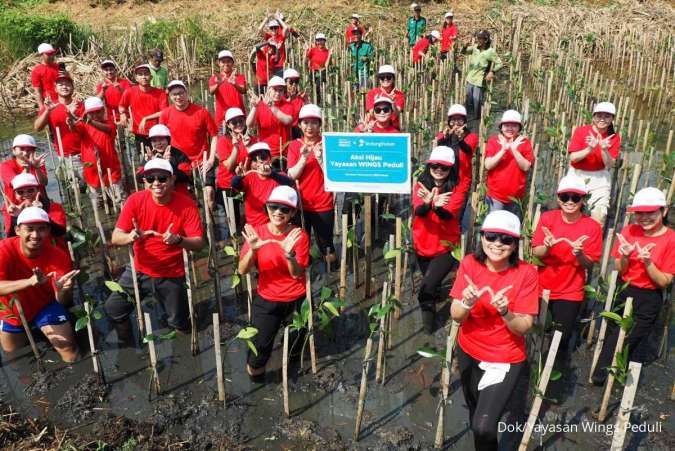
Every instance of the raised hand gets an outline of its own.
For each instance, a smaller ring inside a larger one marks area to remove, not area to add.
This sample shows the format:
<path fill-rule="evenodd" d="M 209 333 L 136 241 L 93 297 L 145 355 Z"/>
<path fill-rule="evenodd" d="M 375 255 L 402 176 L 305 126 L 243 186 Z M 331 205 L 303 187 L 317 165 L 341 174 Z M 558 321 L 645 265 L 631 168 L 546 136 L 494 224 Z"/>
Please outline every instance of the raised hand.
<path fill-rule="evenodd" d="M 500 315 L 505 315 L 508 311 L 509 300 L 505 295 L 506 291 L 513 287 L 509 285 L 509 286 L 503 288 L 495 293 L 492 297 L 490 304 L 497 310 Z"/>
<path fill-rule="evenodd" d="M 150 236 L 163 236 L 156 231 L 150 230 L 142 231 L 138 225 L 136 219 L 132 219 L 133 229 L 129 234 L 129 238 L 132 243 L 140 239 Z"/>
<path fill-rule="evenodd" d="M 270 241 L 268 240 L 262 240 L 258 235 L 255 230 L 250 224 L 245 224 L 243 232 L 242 230 L 242 235 L 248 244 L 251 250 L 255 251 L 259 249 Z"/>
<path fill-rule="evenodd" d="M 621 256 L 628 258 L 635 249 L 635 243 L 629 243 L 621 233 L 615 233 L 620 243 L 618 250 Z"/>
<path fill-rule="evenodd" d="M 41 208 L 43 207 L 43 204 L 40 199 L 41 199 L 41 191 L 38 191 L 35 200 L 31 203 L 30 204 L 31 206 Z"/>
<path fill-rule="evenodd" d="M 55 285 L 57 290 L 59 291 L 72 289 L 73 284 L 73 280 L 80 272 L 80 270 L 72 270 L 61 277 L 55 280 Z"/>
<path fill-rule="evenodd" d="M 438 190 L 434 187 L 431 191 L 421 184 L 420 183 L 418 190 L 417 195 L 422 199 L 425 204 L 429 204 L 432 202 L 435 195 L 437 191 Z"/>
<path fill-rule="evenodd" d="M 257 107 L 260 102 L 263 101 L 263 96 L 255 93 L 253 91 L 249 91 L 248 95 L 249 97 L 249 103 L 250 103 L 252 107 Z"/>
<path fill-rule="evenodd" d="M 468 307 L 472 307 L 478 300 L 482 294 L 482 290 L 478 290 L 478 289 L 471 279 L 466 274 L 464 277 L 468 285 L 462 292 L 462 300 Z"/>
<path fill-rule="evenodd" d="M 505 138 L 502 134 L 498 134 L 497 139 L 498 137 L 498 142 L 499 142 L 501 146 L 501 150 L 507 150 L 509 147 L 509 142 L 506 137 Z"/>
<path fill-rule="evenodd" d="M 302 235 L 302 228 L 296 227 L 285 237 L 283 241 L 277 241 L 281 246 L 285 253 L 288 254 L 292 252 L 294 247 L 300 239 Z"/>
<path fill-rule="evenodd" d="M 523 141 L 524 143 L 525 137 L 521 135 L 520 134 L 517 138 L 510 143 L 510 147 L 512 151 L 517 151 L 518 148 Z"/>
<path fill-rule="evenodd" d="M 644 263 L 646 267 L 651 261 L 651 252 L 656 245 L 655 243 L 650 243 L 645 246 L 646 247 L 641 248 L 637 245 L 638 251 L 638 257 L 643 260 L 643 264 Z"/>
<path fill-rule="evenodd" d="M 572 253 L 575 255 L 582 255 L 583 253 L 583 247 L 584 243 L 588 238 L 588 236 L 584 235 L 583 235 L 573 242 L 569 243 L 571 245 L 572 249 Z"/>
<path fill-rule="evenodd" d="M 614 135 L 613 133 L 612 135 L 608 136 L 605 138 L 600 140 L 599 143 L 600 146 L 603 151 L 605 151 L 609 148 L 611 144 L 611 140 Z"/>
<path fill-rule="evenodd" d="M 9 215 L 15 217 L 19 215 L 23 208 L 22 206 L 13 203 L 8 200 L 7 200 L 6 204 L 6 208 Z"/>
<path fill-rule="evenodd" d="M 594 135 L 588 135 L 585 140 L 587 145 L 592 149 L 596 147 L 599 143 L 599 142 L 598 138 Z"/>
<path fill-rule="evenodd" d="M 31 283 L 31 286 L 37 286 L 45 283 L 49 280 L 55 275 L 52 271 L 52 273 L 44 274 L 38 266 L 32 269 L 33 274 L 30 279 Z"/>
<path fill-rule="evenodd" d="M 182 240 L 181 236 L 172 232 L 173 223 L 171 223 L 168 227 L 166 231 L 162 236 L 162 239 L 165 244 L 170 245 L 174 245 L 180 243 Z"/>
<path fill-rule="evenodd" d="M 552 247 L 557 243 L 557 241 L 550 230 L 546 227 L 542 225 L 542 230 L 544 233 L 545 237 L 543 243 L 546 247 L 550 249 Z"/>
<path fill-rule="evenodd" d="M 45 153 L 38 155 L 36 154 L 38 153 L 33 153 L 29 155 L 28 160 L 28 165 L 33 167 L 37 169 L 42 167 L 45 165 L 47 154 Z"/>
<path fill-rule="evenodd" d="M 448 204 L 450 197 L 452 194 L 452 192 L 448 192 L 440 194 L 438 194 L 438 191 L 436 187 L 431 191 L 435 190 L 435 194 L 433 199 L 434 207 L 439 208 L 441 208 Z"/>

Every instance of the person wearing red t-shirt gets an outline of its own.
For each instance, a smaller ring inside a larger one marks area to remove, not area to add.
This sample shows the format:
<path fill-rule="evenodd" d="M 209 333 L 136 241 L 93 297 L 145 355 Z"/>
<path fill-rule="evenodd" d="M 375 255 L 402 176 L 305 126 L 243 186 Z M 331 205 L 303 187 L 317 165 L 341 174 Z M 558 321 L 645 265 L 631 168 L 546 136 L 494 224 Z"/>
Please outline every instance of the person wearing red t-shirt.
<path fill-rule="evenodd" d="M 289 177 L 273 169 L 270 149 L 268 144 L 264 142 L 258 142 L 247 148 L 248 154 L 248 166 L 240 164 L 236 170 L 236 174 L 232 179 L 231 186 L 236 191 L 244 193 L 244 203 L 246 223 L 255 226 L 263 224 L 268 220 L 264 210 L 264 204 L 269 195 L 276 186 L 282 185 L 293 186 L 294 182 Z"/>
<path fill-rule="evenodd" d="M 453 22 L 454 17 L 453 12 L 447 12 L 444 17 L 444 21 L 441 32 L 441 40 L 440 49 L 441 53 L 440 57 L 442 61 L 448 58 L 448 54 L 452 51 L 454 42 L 458 35 L 457 27 Z"/>
<path fill-rule="evenodd" d="M 457 202 L 461 201 L 461 209 L 458 216 L 461 226 L 464 215 L 463 215 L 468 199 L 468 193 L 471 187 L 473 172 L 473 156 L 478 144 L 478 136 L 469 129 L 467 125 L 467 112 L 464 106 L 460 104 L 454 104 L 449 107 L 447 118 L 447 125 L 440 133 L 436 135 L 436 145 L 449 147 L 453 149 L 455 156 L 455 164 L 451 170 L 456 173 L 458 181 L 454 191 L 457 196 Z"/>
<path fill-rule="evenodd" d="M 370 31 L 371 30 L 366 28 L 360 21 L 361 16 L 357 14 L 352 14 L 350 21 L 345 30 L 345 38 L 346 46 L 348 47 L 350 43 L 354 42 L 356 39 L 353 35 L 354 29 L 357 28 L 361 31 L 362 38 L 366 38 Z"/>
<path fill-rule="evenodd" d="M 37 145 L 35 140 L 32 136 L 25 134 L 19 134 L 13 139 L 12 148 L 12 153 L 13 157 L 0 163 L 0 182 L 2 186 L 3 200 L 10 200 L 14 198 L 12 183 L 13 179 L 18 175 L 22 173 L 28 173 L 34 175 L 41 186 L 46 187 L 48 183 L 48 178 L 45 164 L 46 154 L 36 155 Z"/>
<path fill-rule="evenodd" d="M 457 172 L 451 170 L 455 164 L 455 153 L 450 147 L 438 146 L 433 149 L 423 171 L 420 175 L 413 190 L 413 207 L 412 238 L 418 264 L 423 275 L 418 295 L 424 331 L 427 335 L 433 333 L 436 314 L 436 303 L 441 300 L 440 291 L 443 280 L 457 264 L 451 253 L 454 247 L 459 246 L 460 237 L 459 214 L 462 204 L 454 200 L 458 195 L 455 189 L 458 183 Z"/>
<path fill-rule="evenodd" d="M 309 68 L 314 83 L 313 96 L 318 104 L 321 100 L 321 86 L 326 80 L 327 69 L 330 63 L 332 51 L 326 47 L 326 37 L 324 33 L 317 33 L 315 37 L 315 46 L 308 49 L 305 55 L 306 64 Z"/>
<path fill-rule="evenodd" d="M 412 62 L 414 64 L 418 64 L 431 57 L 427 53 L 430 47 L 441 39 L 441 35 L 437 30 L 433 30 L 430 34 L 418 40 L 412 48 L 411 52 Z"/>
<path fill-rule="evenodd" d="M 247 117 L 247 124 L 248 128 L 257 127 L 258 138 L 268 144 L 273 158 L 278 160 L 274 165 L 283 169 L 284 152 L 285 148 L 290 139 L 290 128 L 293 121 L 293 106 L 284 97 L 286 84 L 281 77 L 273 76 L 269 82 L 269 88 L 264 95 L 250 97 L 251 108 Z"/>
<path fill-rule="evenodd" d="M 68 157 L 73 160 L 73 166 L 77 175 L 81 174 L 81 163 L 80 158 L 81 148 L 80 135 L 72 128 L 72 124 L 84 114 L 84 105 L 79 101 L 73 98 L 74 90 L 74 84 L 70 75 L 66 72 L 61 72 L 55 81 L 56 90 L 58 97 L 57 103 L 52 103 L 51 99 L 46 99 L 43 108 L 39 111 L 34 123 L 35 130 L 40 131 L 49 126 L 53 144 L 58 155 Z"/>
<path fill-rule="evenodd" d="M 199 251 L 205 243 L 199 210 L 194 201 L 185 195 L 174 191 L 175 178 L 171 164 L 163 158 L 156 158 L 145 164 L 143 175 L 145 182 L 145 189 L 130 195 L 123 207 L 112 234 L 111 245 L 122 246 L 133 245 L 134 262 L 141 299 L 150 294 L 161 304 L 166 313 L 168 326 L 183 332 L 189 331 L 188 307 L 183 256 L 183 250 Z M 113 292 L 105 302 L 105 310 L 118 333 L 118 340 L 122 346 L 129 346 L 133 341 L 129 316 L 135 307 L 123 293 Z M 118 282 L 129 296 L 133 296 L 133 273 L 131 267 L 127 267 Z"/>
<path fill-rule="evenodd" d="M 5 352 L 12 353 L 23 347 L 27 342 L 17 306 L 13 300 L 19 301 L 29 327 L 36 327 L 40 329 L 65 362 L 75 362 L 79 357 L 73 329 L 68 321 L 68 314 L 64 306 L 72 302 L 73 279 L 80 270 L 71 270 L 72 265 L 67 252 L 50 243 L 50 219 L 45 211 L 37 207 L 27 207 L 19 215 L 15 229 L 16 236 L 0 241 L 0 303 L 4 305 L 0 312 L 0 344 Z"/>
<path fill-rule="evenodd" d="M 599 224 L 588 216 L 582 213 L 582 209 L 587 191 L 583 180 L 571 174 L 562 178 L 558 186 L 557 195 L 558 209 L 543 213 L 537 225 L 532 241 L 532 253 L 544 264 L 538 267 L 540 290 L 550 290 L 549 305 L 555 329 L 563 332 L 556 360 L 564 367 L 569 355 L 569 341 L 574 330 L 579 312 L 584 300 L 584 288 L 586 281 L 587 272 L 592 270 L 593 264 L 599 261 L 602 251 L 602 230 Z"/>
<path fill-rule="evenodd" d="M 531 144 L 528 138 L 520 134 L 522 127 L 521 114 L 514 110 L 508 110 L 503 113 L 499 126 L 499 133 L 491 137 L 487 142 L 485 154 L 485 167 L 487 171 L 487 194 L 485 200 L 489 207 L 489 211 L 504 210 L 510 211 L 521 217 L 522 213 L 518 202 L 524 199 L 528 172 L 534 160 L 534 156 Z"/>
<path fill-rule="evenodd" d="M 58 102 L 58 96 L 55 89 L 55 82 L 61 70 L 59 64 L 56 63 L 55 56 L 57 51 L 51 44 L 43 43 L 38 46 L 38 52 L 40 56 L 40 63 L 35 66 L 31 72 L 31 83 L 36 91 L 36 99 L 40 110 L 44 109 L 44 102 L 45 98 L 49 98 L 53 102 Z"/>
<path fill-rule="evenodd" d="M 137 153 L 142 153 L 144 147 L 150 147 L 151 143 L 147 135 L 151 127 L 158 123 L 158 113 L 168 106 L 168 97 L 165 90 L 151 86 L 152 74 L 149 64 L 142 64 L 135 67 L 134 71 L 135 79 L 137 84 L 124 91 L 118 107 L 120 125 L 126 127 L 129 123 L 129 117 L 131 116 L 132 129 Z"/>
<path fill-rule="evenodd" d="M 247 361 L 247 372 L 254 382 L 264 382 L 265 367 L 272 352 L 275 337 L 283 321 L 294 312 L 300 311 L 301 306 L 306 297 L 306 278 L 305 271 L 309 264 L 309 238 L 304 230 L 290 223 L 298 208 L 298 197 L 296 191 L 287 186 L 278 186 L 270 193 L 264 205 L 268 221 L 255 227 L 247 223 L 243 232 L 245 242 L 242 248 L 238 269 L 240 274 L 248 274 L 255 267 L 258 272 L 258 281 L 257 292 L 252 304 L 252 326 L 259 331 L 253 339 L 257 354 L 249 351 Z M 294 339 L 290 341 L 296 348 L 302 346 L 302 339 Z"/>
<path fill-rule="evenodd" d="M 525 402 L 528 396 L 530 370 L 527 358 L 525 335 L 532 327 L 539 308 L 537 269 L 533 266 L 519 260 L 520 220 L 512 213 L 503 210 L 489 213 L 482 224 L 480 242 L 473 254 L 465 256 L 461 261 L 450 295 L 452 299 L 451 314 L 453 320 L 460 323 L 457 352 L 462 388 L 469 411 L 469 423 L 474 435 L 474 445 L 477 450 L 498 450 L 498 425 L 505 411 L 510 410 L 509 424 L 510 428 L 525 421 Z"/>
<path fill-rule="evenodd" d="M 85 99 L 85 116 L 75 124 L 75 130 L 80 134 L 82 145 L 83 176 L 89 187 L 91 199 L 98 199 L 102 198 L 101 185 L 110 188 L 113 197 L 121 200 L 124 196 L 124 190 L 121 183 L 121 165 L 115 147 L 115 128 L 111 118 L 106 118 L 105 106 L 102 100 L 96 96 Z"/>
<path fill-rule="evenodd" d="M 279 55 L 277 45 L 275 41 L 271 40 L 260 43 L 253 48 L 250 55 L 250 63 L 254 69 L 256 78 L 257 94 L 263 94 L 266 90 L 269 79 L 272 77 L 272 67 L 275 65 Z"/>
<path fill-rule="evenodd" d="M 105 78 L 96 85 L 96 95 L 104 101 L 108 116 L 108 118 L 117 123 L 119 114 L 119 104 L 125 90 L 131 88 L 131 82 L 127 79 L 119 76 L 118 68 L 113 60 L 104 60 L 100 66 Z"/>
<path fill-rule="evenodd" d="M 395 87 L 395 80 L 396 72 L 392 65 L 381 65 L 378 70 L 377 78 L 379 83 L 379 86 L 368 91 L 366 98 L 366 110 L 372 119 L 374 113 L 373 111 L 376 97 L 389 97 L 392 101 L 393 112 L 392 113 L 392 123 L 395 127 L 400 129 L 400 116 L 405 106 L 405 94 L 400 90 Z"/>
<path fill-rule="evenodd" d="M 373 114 L 366 116 L 365 120 L 358 125 L 357 126 L 354 131 L 358 133 L 400 133 L 400 129 L 393 124 L 393 120 L 394 102 L 389 96 L 379 96 L 374 99 L 373 106 Z"/>
<path fill-rule="evenodd" d="M 310 236 L 313 228 L 319 249 L 328 264 L 336 261 L 335 248 L 333 242 L 334 214 L 334 203 L 333 194 L 325 191 L 323 167 L 323 153 L 321 129 L 322 123 L 322 113 L 320 108 L 313 104 L 306 104 L 300 111 L 299 116 L 303 137 L 291 142 L 289 146 L 288 161 L 288 175 L 298 184 L 304 219 L 304 228 Z"/>
<path fill-rule="evenodd" d="M 225 114 L 226 129 L 225 134 L 219 136 L 216 149 L 218 162 L 218 167 L 216 177 L 216 185 L 218 192 L 216 196 L 216 202 L 224 208 L 223 192 L 228 197 L 234 197 L 232 182 L 237 166 L 242 168 L 247 164 L 248 152 L 248 147 L 258 142 L 257 138 L 248 134 L 246 123 L 246 116 L 240 108 L 229 108 Z M 240 210 L 241 202 L 238 198 L 234 198 L 233 202 L 235 221 L 237 232 L 241 231 L 241 217 Z M 223 232 L 222 236 L 227 236 L 228 233 Z"/>
<path fill-rule="evenodd" d="M 635 215 L 635 223 L 627 226 L 618 235 L 612 251 L 612 255 L 621 280 L 617 281 L 617 286 L 628 283 L 627 287 L 618 294 L 616 304 L 621 305 L 629 296 L 633 298 L 632 310 L 633 326 L 627 336 L 624 344 L 629 350 L 628 361 L 643 362 L 650 361 L 649 349 L 649 338 L 663 305 L 663 290 L 669 288 L 675 274 L 675 232 L 665 224 L 668 208 L 665 194 L 657 188 L 647 187 L 637 192 L 628 210 Z M 619 326 L 608 320 L 608 328 L 603 347 L 592 381 L 597 385 L 602 385 L 607 377 L 607 367 L 611 366 L 619 333 Z"/>
<path fill-rule="evenodd" d="M 51 201 L 47 196 L 44 189 L 34 175 L 27 173 L 20 173 L 12 180 L 11 184 L 13 188 L 12 197 L 7 199 L 8 203 L 3 210 L 6 237 L 11 237 L 16 235 L 15 230 L 17 223 L 17 218 L 24 209 L 28 207 L 36 207 L 41 208 L 47 212 L 51 223 L 52 235 L 57 245 L 67 250 L 67 246 L 64 238 L 66 233 L 67 224 L 65 211 L 61 204 Z"/>
<path fill-rule="evenodd" d="M 226 111 L 231 108 L 238 108 L 245 112 L 244 95 L 247 89 L 246 77 L 236 71 L 234 57 L 231 51 L 227 50 L 221 50 L 218 55 L 219 73 L 213 75 L 209 80 L 208 85 L 209 93 L 215 96 L 215 121 L 219 128 L 222 125 Z"/>
<path fill-rule="evenodd" d="M 611 187 L 611 176 L 609 171 L 614 165 L 619 155 L 621 144 L 621 138 L 614 128 L 613 121 L 616 114 L 616 107 L 611 102 L 601 102 L 594 106 L 592 124 L 579 127 L 574 130 L 568 149 L 571 164 L 569 172 L 585 180 L 590 194 L 589 204 L 591 211 L 591 216 L 600 223 L 604 224 L 610 203 Z"/>
<path fill-rule="evenodd" d="M 192 163 L 184 153 L 170 145 L 171 141 L 171 132 L 164 124 L 157 124 L 150 129 L 149 136 L 151 144 L 151 148 L 146 148 L 145 159 L 145 163 L 156 158 L 162 158 L 168 161 L 171 165 L 175 177 L 174 190 L 193 199 L 192 188 L 193 184 L 192 177 Z M 139 167 L 136 176 L 139 186 L 143 186 L 144 181 L 143 176 L 143 167 Z"/>
<path fill-rule="evenodd" d="M 275 76 L 282 77 L 283 72 L 286 59 L 286 40 L 288 33 L 288 26 L 283 19 L 282 14 L 278 11 L 272 16 L 266 16 L 261 23 L 259 27 L 259 31 L 264 40 L 274 45 L 277 49 L 277 57 L 270 61 L 268 67 L 270 75 Z M 267 25 L 268 31 L 264 30 Z"/>
<path fill-rule="evenodd" d="M 298 139 L 303 135 L 298 125 L 299 121 L 299 113 L 302 107 L 310 101 L 305 91 L 300 89 L 300 74 L 294 69 L 290 68 L 285 70 L 284 69 L 283 78 L 286 84 L 286 99 L 292 106 L 292 114 L 293 120 L 291 124 L 291 139 Z"/>

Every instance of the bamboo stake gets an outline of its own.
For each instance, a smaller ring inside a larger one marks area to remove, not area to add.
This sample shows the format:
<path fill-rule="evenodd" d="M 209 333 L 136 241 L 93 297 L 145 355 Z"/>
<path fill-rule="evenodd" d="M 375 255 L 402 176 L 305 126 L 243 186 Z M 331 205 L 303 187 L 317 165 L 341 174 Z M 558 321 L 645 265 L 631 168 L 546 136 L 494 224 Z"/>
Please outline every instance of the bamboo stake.
<path fill-rule="evenodd" d="M 89 302 L 84 302 L 84 308 L 86 312 L 87 316 L 87 326 L 88 338 L 92 357 L 92 361 L 94 372 L 96 376 L 97 381 L 100 385 L 103 381 L 103 376 L 100 370 L 99 364 L 99 360 L 98 351 L 97 351 L 93 334 L 93 328 L 91 320 L 91 306 Z"/>
<path fill-rule="evenodd" d="M 340 268 L 340 277 L 339 296 L 340 300 L 344 301 L 345 300 L 347 285 L 347 245 L 348 237 L 347 239 L 348 229 L 348 214 L 342 214 L 341 222 L 342 224 L 341 232 L 342 234 L 342 240 Z"/>
<path fill-rule="evenodd" d="M 289 399 L 288 390 L 288 363 L 289 341 L 289 325 L 284 328 L 283 350 L 282 363 L 282 373 L 283 395 L 283 403 L 284 413 L 286 417 L 290 417 Z"/>
<path fill-rule="evenodd" d="M 213 323 L 214 345 L 216 364 L 218 394 L 219 401 L 225 402 L 225 389 L 223 371 L 223 363 L 221 353 L 221 339 L 220 328 L 219 313 L 213 313 Z"/>
<path fill-rule="evenodd" d="M 607 319 L 602 316 L 600 329 L 593 356 L 591 367 L 588 378 L 588 383 L 592 383 L 592 376 L 595 370 L 604 342 L 607 325 Z M 618 272 L 614 269 L 610 276 L 608 291 L 604 309 L 604 311 L 610 311 L 612 305 L 617 282 Z M 593 338 L 589 331 L 589 337 L 586 344 L 590 347 Z M 593 321 L 595 321 L 594 317 Z"/>
<path fill-rule="evenodd" d="M 386 320 L 385 316 L 381 316 L 380 321 L 378 335 L 379 335 L 378 342 L 378 348 L 376 360 L 376 374 L 375 379 L 376 383 L 383 382 L 382 371 L 383 362 L 385 357 L 384 353 L 385 343 L 385 338 Z M 385 307 L 387 299 L 388 281 L 384 280 L 383 284 L 381 300 L 381 307 Z"/>
<path fill-rule="evenodd" d="M 626 431 L 630 417 L 636 392 L 638 387 L 638 383 L 642 365 L 641 363 L 631 361 L 629 364 L 629 371 L 623 393 L 619 411 L 616 421 L 610 451 L 620 451 L 624 449 L 623 444 L 625 439 Z"/>
<path fill-rule="evenodd" d="M 187 251 L 184 248 L 182 253 L 183 257 L 185 275 L 187 295 L 191 329 L 191 351 L 193 356 L 199 355 L 199 346 L 197 324 L 193 301 L 192 284 L 189 267 L 190 257 Z"/>
<path fill-rule="evenodd" d="M 370 356 L 373 342 L 371 337 L 368 337 L 366 344 L 363 362 L 362 363 L 362 375 L 360 385 L 356 419 L 353 439 L 356 443 L 359 439 L 363 413 L 367 391 L 367 379 L 370 362 Z"/>
<path fill-rule="evenodd" d="M 609 228 L 607 234 L 605 241 L 605 245 L 603 250 L 603 254 L 602 258 L 601 265 L 600 277 L 604 277 L 606 275 L 607 265 L 608 267 L 610 253 L 613 242 L 614 236 L 614 228 Z"/>
<path fill-rule="evenodd" d="M 629 197 L 628 201 L 633 197 L 636 192 L 640 176 L 641 170 L 641 165 L 639 164 L 634 165 L 634 167 L 630 186 Z M 623 227 L 625 228 L 629 222 L 630 216 L 627 212 L 624 216 Z M 618 209 L 618 204 L 617 207 Z"/>
<path fill-rule="evenodd" d="M 32 333 L 28 322 L 26 319 L 21 303 L 19 299 L 15 297 L 13 299 L 21 321 L 23 327 L 28 339 L 36 361 L 37 368 L 40 373 L 45 373 L 45 368 L 41 356 L 39 352 Z"/>
<path fill-rule="evenodd" d="M 397 215 L 395 225 L 396 228 L 395 233 L 395 246 L 399 251 L 395 258 L 395 269 L 394 296 L 397 301 L 401 302 L 401 294 L 402 276 L 401 271 L 402 267 L 402 257 L 401 253 L 403 252 L 402 245 L 402 219 Z M 397 305 L 394 312 L 394 318 L 399 319 L 401 314 L 401 310 Z"/>
<path fill-rule="evenodd" d="M 132 274 L 133 285 L 134 295 L 137 317 L 139 328 L 139 333 L 141 337 L 144 335 L 145 328 L 144 325 L 144 317 L 142 309 L 140 293 L 135 265 L 133 249 L 132 245 L 128 245 L 128 251 L 130 263 L 130 267 Z"/>
<path fill-rule="evenodd" d="M 161 387 L 157 367 L 157 358 L 155 344 L 154 340 L 148 340 L 149 351 L 151 367 L 151 386 L 154 386 L 157 395 L 161 395 Z M 153 333 L 152 325 L 150 316 L 148 312 L 144 313 L 147 335 L 152 335 Z"/>
<path fill-rule="evenodd" d="M 308 319 L 308 324 L 309 342 L 311 365 L 313 374 L 317 374 L 317 359 L 315 347 L 314 327 L 313 322 L 313 311 L 312 292 L 310 272 L 307 268 L 305 273 L 306 281 L 306 295 L 308 303 L 309 308 Z"/>
<path fill-rule="evenodd" d="M 359 251 L 358 246 L 359 238 L 356 233 L 357 227 L 357 223 L 356 206 L 352 202 L 352 225 L 354 232 L 354 236 L 355 238 L 351 248 L 352 250 L 352 268 L 354 289 L 359 286 L 359 276 L 360 272 L 359 255 Z"/>
<path fill-rule="evenodd" d="M 534 425 L 537 420 L 543 399 L 550 377 L 559 345 L 562 335 L 561 331 L 555 331 L 544 368 L 539 383 L 538 390 L 534 398 L 533 402 L 525 428 L 525 430 L 519 446 L 519 451 L 526 451 L 530 440 Z"/>
<path fill-rule="evenodd" d="M 451 330 L 446 340 L 446 353 L 444 365 L 443 365 L 441 374 L 442 398 L 438 411 L 437 425 L 435 439 L 435 448 L 442 449 L 444 441 L 444 426 L 445 406 L 448 400 L 450 381 L 450 368 L 452 363 L 453 351 L 460 324 L 452 320 Z"/>
<path fill-rule="evenodd" d="M 606 418 L 609 400 L 614 381 L 614 376 L 611 372 L 608 376 L 603 397 L 598 416 L 598 420 L 603 423 Z M 611 367 L 616 367 L 616 356 L 623 348 L 623 343 L 627 332 L 621 327 L 617 341 L 611 365 Z M 625 303 L 623 315 L 623 319 L 631 315 L 633 298 L 628 296 Z"/>
<path fill-rule="evenodd" d="M 364 299 L 368 299 L 371 295 L 372 260 L 372 199 L 370 195 L 366 195 L 364 198 L 364 207 L 365 211 L 364 218 L 365 242 L 365 276 Z"/>

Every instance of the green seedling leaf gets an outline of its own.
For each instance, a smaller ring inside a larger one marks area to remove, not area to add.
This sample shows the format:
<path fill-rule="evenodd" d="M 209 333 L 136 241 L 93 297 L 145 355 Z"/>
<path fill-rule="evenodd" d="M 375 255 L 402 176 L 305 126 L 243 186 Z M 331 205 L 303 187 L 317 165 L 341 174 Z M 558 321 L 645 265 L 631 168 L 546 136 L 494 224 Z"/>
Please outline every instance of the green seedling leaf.
<path fill-rule="evenodd" d="M 228 256 L 235 256 L 238 254 L 233 246 L 225 246 L 223 249 L 224 253 Z"/>
<path fill-rule="evenodd" d="M 329 299 L 332 294 L 332 290 L 328 287 L 322 287 L 320 294 L 320 300 L 323 301 Z"/>
<path fill-rule="evenodd" d="M 143 337 L 143 343 L 148 343 L 152 341 L 155 341 L 159 338 L 155 335 L 153 334 L 149 334 Z"/>
<path fill-rule="evenodd" d="M 340 314 L 335 305 L 331 302 L 324 302 L 322 305 L 324 306 L 336 317 L 340 316 Z"/>
<path fill-rule="evenodd" d="M 161 334 L 157 337 L 161 340 L 170 340 L 175 339 L 177 333 L 176 330 L 172 330 L 164 334 Z"/>
<path fill-rule="evenodd" d="M 620 324 L 621 329 L 622 329 L 628 333 L 632 329 L 634 321 L 632 317 L 631 316 L 627 316 L 627 317 L 621 319 Z"/>
<path fill-rule="evenodd" d="M 104 281 L 105 285 L 110 291 L 115 292 L 126 293 L 125 291 L 120 284 L 114 281 Z"/>
<path fill-rule="evenodd" d="M 76 332 L 81 330 L 85 328 L 87 326 L 88 318 L 89 317 L 85 316 L 80 318 L 76 321 L 75 328 L 75 330 Z"/>
<path fill-rule="evenodd" d="M 385 260 L 390 260 L 395 258 L 401 255 L 401 250 L 399 249 L 392 249 L 385 252 L 384 257 Z"/>
<path fill-rule="evenodd" d="M 100 320 L 103 316 L 101 311 L 97 310 L 96 310 L 92 313 L 92 317 L 95 319 L 93 320 Z"/>
<path fill-rule="evenodd" d="M 615 323 L 620 324 L 622 319 L 622 318 L 619 314 L 612 312 L 608 312 L 604 311 L 600 313 L 600 316 L 604 317 L 615 322 Z"/>
<path fill-rule="evenodd" d="M 555 381 L 561 378 L 562 374 L 561 372 L 556 370 L 552 370 L 549 380 L 551 381 Z"/>
<path fill-rule="evenodd" d="M 248 347 L 253 353 L 256 357 L 258 354 L 258 352 L 255 346 L 251 340 L 244 340 L 246 343 Z M 257 329 L 256 332 L 257 334 Z"/>
<path fill-rule="evenodd" d="M 240 284 L 241 282 L 241 276 L 238 274 L 233 274 L 231 278 L 232 284 L 232 288 L 234 288 Z"/>
<path fill-rule="evenodd" d="M 382 214 L 380 217 L 385 220 L 395 220 L 396 218 L 396 216 L 394 214 L 390 213 L 384 213 L 386 214 Z"/>
<path fill-rule="evenodd" d="M 417 353 L 423 357 L 428 358 L 442 358 L 441 354 L 434 348 L 426 346 L 424 347 L 418 348 Z"/>
<path fill-rule="evenodd" d="M 321 253 L 317 245 L 315 243 L 310 249 L 310 254 L 312 258 L 316 260 L 321 258 Z"/>
<path fill-rule="evenodd" d="M 258 329 L 257 329 L 253 327 L 248 327 L 241 329 L 237 335 L 236 338 L 244 340 L 249 340 L 258 334 Z"/>

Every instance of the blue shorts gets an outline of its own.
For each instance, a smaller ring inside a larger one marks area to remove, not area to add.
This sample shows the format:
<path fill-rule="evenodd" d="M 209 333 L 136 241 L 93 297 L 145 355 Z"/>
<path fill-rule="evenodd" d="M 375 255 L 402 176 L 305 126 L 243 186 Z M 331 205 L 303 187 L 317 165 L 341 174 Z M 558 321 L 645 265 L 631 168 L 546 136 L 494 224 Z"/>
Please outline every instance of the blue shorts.
<path fill-rule="evenodd" d="M 54 300 L 39 312 L 35 316 L 29 324 L 30 328 L 41 328 L 48 325 L 57 325 L 62 324 L 68 321 L 68 314 L 65 308 L 58 302 Z M 20 333 L 24 332 L 23 326 L 21 325 L 16 326 L 8 323 L 7 321 L 0 321 L 0 330 L 4 332 L 13 333 Z"/>

